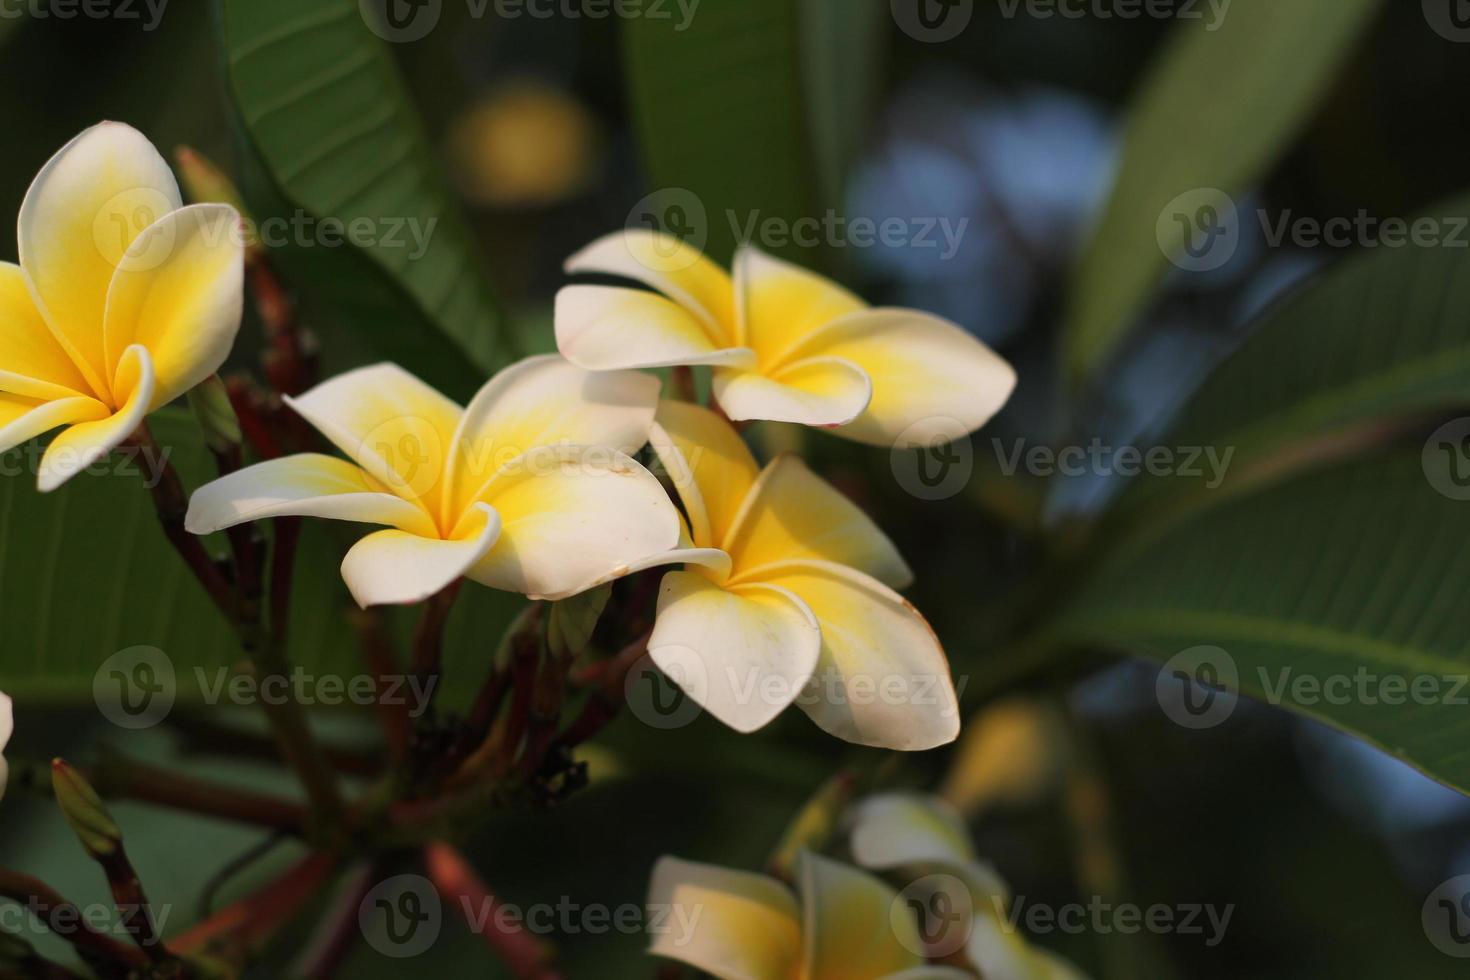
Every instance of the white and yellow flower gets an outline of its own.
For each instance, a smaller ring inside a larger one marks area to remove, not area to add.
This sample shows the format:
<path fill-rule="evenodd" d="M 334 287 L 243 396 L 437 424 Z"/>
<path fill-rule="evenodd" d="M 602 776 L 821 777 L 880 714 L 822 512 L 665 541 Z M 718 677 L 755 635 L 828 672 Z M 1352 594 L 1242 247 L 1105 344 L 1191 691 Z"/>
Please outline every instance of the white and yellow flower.
<path fill-rule="evenodd" d="M 663 559 L 687 565 L 663 577 L 649 652 L 655 663 L 701 705 L 726 724 L 743 732 L 760 729 L 794 701 L 824 730 L 852 742 L 904 750 L 922 750 L 954 740 L 959 730 L 958 706 L 945 654 L 928 623 L 893 589 L 907 586 L 913 575 L 892 543 L 857 507 L 788 454 L 761 470 L 737 432 L 715 413 L 693 404 L 665 401 L 649 438 L 682 500 L 688 520 L 686 548 Z"/>
<path fill-rule="evenodd" d="M 980 428 L 1006 403 L 1017 380 L 1010 365 L 956 324 L 917 310 L 872 307 L 834 282 L 745 246 L 736 254 L 733 277 L 690 245 L 659 233 L 631 230 L 605 236 L 566 262 L 567 272 L 608 274 L 637 281 L 659 292 L 578 284 L 559 291 L 554 325 L 560 350 L 571 361 L 594 371 L 699 364 L 713 367 L 714 398 L 732 421 L 766 420 L 835 428 L 837 434 L 868 444 L 904 448 L 947 442 Z"/>
<path fill-rule="evenodd" d="M 184 207 L 176 181 L 162 157 L 143 135 L 124 124 L 105 122 L 83 132 L 51 159 L 36 177 L 23 202 L 18 221 L 19 265 L 0 263 L 0 452 L 63 425 L 41 461 L 37 482 L 42 491 L 51 491 L 122 443 L 153 410 L 173 400 L 214 373 L 225 360 L 239 328 L 243 298 L 243 248 L 239 213 L 227 205 L 203 204 Z"/>
<path fill-rule="evenodd" d="M 782 882 L 765 876 L 665 857 L 654 868 L 647 902 L 665 925 L 654 933 L 651 954 L 685 963 L 723 980 L 965 980 L 966 972 L 926 964 L 917 923 L 891 887 L 870 874 L 804 851 L 798 863 L 799 900 Z"/>
<path fill-rule="evenodd" d="M 198 489 L 191 501 L 185 526 L 201 535 L 246 522 L 286 515 L 314 516 L 388 526 L 359 541 L 346 555 L 341 572 L 355 599 L 363 606 L 420 602 L 464 576 L 488 586 L 546 599 L 564 598 L 626 573 L 677 544 L 680 518 L 656 478 L 627 455 L 645 444 L 658 400 L 659 381 L 642 373 L 588 373 L 554 355 L 528 358 L 498 373 L 464 409 L 399 367 L 386 364 L 354 370 L 289 401 L 290 405 L 351 460 L 304 453 L 251 466 Z"/>

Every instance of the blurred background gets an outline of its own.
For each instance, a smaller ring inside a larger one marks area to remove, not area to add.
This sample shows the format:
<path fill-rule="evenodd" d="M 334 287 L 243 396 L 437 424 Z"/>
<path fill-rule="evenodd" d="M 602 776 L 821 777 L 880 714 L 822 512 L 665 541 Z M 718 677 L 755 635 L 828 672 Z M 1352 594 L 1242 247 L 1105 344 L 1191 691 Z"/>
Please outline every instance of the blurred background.
<path fill-rule="evenodd" d="M 1160 283 L 1109 367 L 1079 391 L 1066 385 L 1058 339 L 1070 281 L 1113 185 L 1127 113 L 1175 33 L 1204 25 L 1148 18 L 1033 16 L 1004 3 L 979 0 L 953 38 L 909 30 L 886 1 L 850 0 L 804 30 L 799 57 L 761 43 L 787 17 L 816 17 L 795 0 L 771 22 L 718 0 L 695 10 L 746 42 L 723 47 L 722 82 L 678 84 L 648 63 L 667 58 L 692 78 L 702 56 L 617 17 L 511 15 L 450 0 L 424 37 L 386 45 L 473 238 L 502 359 L 553 348 L 550 308 L 565 257 L 598 236 L 651 216 L 695 234 L 722 263 L 752 215 L 898 219 L 906 234 L 888 245 L 823 234 L 811 245 L 757 239 L 766 248 L 825 271 L 873 302 L 919 307 L 951 318 L 1001 351 L 1022 374 L 1016 400 L 973 444 L 975 473 L 961 492 L 918 506 L 883 454 L 815 436 L 802 448 L 893 535 L 920 575 L 912 599 L 933 621 L 978 712 L 1005 686 L 1001 626 L 1025 603 L 1012 586 L 1118 489 L 1104 476 L 1040 479 L 1002 473 L 998 444 L 1135 444 L 1164 429 L 1183 399 L 1279 296 L 1344 255 L 1340 249 L 1272 245 L 1257 221 L 1242 221 L 1240 248 L 1209 275 L 1171 274 Z M 1234 905 L 1233 919 L 1218 946 L 1197 935 L 1036 935 L 1100 978 L 1350 978 L 1463 976 L 1464 968 L 1425 940 L 1421 897 L 1450 876 L 1470 873 L 1470 804 L 1459 793 L 1316 723 L 1247 702 L 1222 726 L 1198 733 L 1173 725 L 1154 698 L 1154 668 L 1099 659 L 1080 669 L 1029 678 L 1005 709 L 1031 719 L 1065 708 L 1064 733 L 1022 735 L 1036 780 L 983 770 L 963 796 L 980 848 L 1026 897 L 1055 905 L 1095 893 L 1096 875 L 1132 903 Z M 661 853 L 732 866 L 758 868 L 797 808 L 838 764 L 874 765 L 867 752 L 818 737 L 797 711 L 757 737 L 740 739 L 706 718 L 675 736 L 624 717 L 592 751 L 592 786 L 559 808 L 490 819 L 472 853 L 497 890 L 519 902 L 640 903 L 651 864 Z M 289 212 L 268 142 L 242 125 L 216 3 L 172 0 L 157 21 L 47 17 L 0 0 L 0 85 L 4 91 L 0 213 L 14 214 L 38 167 L 78 131 L 105 117 L 133 123 L 164 149 L 190 144 L 238 176 L 257 217 Z M 1470 167 L 1470 48 L 1431 28 L 1419 3 L 1379 3 L 1284 149 L 1237 203 L 1273 216 L 1411 215 L 1464 186 Z M 374 290 L 375 270 L 351 251 L 286 247 L 279 262 L 322 346 L 327 373 L 409 350 L 444 368 L 441 383 L 462 399 L 483 374 L 441 355 L 422 325 Z M 155 891 L 209 899 L 215 866 L 257 842 L 250 833 L 120 805 L 134 858 Z M 80 895 L 106 895 L 42 803 L 6 800 L 0 856 Z M 571 976 L 651 976 L 641 935 L 559 936 Z M 105 733 L 90 709 L 22 713 L 18 750 L 90 745 Z M 821 63 L 837 109 L 821 119 L 808 114 L 781 71 Z M 955 750 L 908 760 L 899 782 L 928 789 L 976 764 Z M 476 940 L 452 926 L 413 968 L 458 977 Z M 342 976 L 397 976 L 402 967 L 362 946 Z M 158 758 L 179 751 L 175 732 L 129 736 L 129 753 Z M 762 428 L 755 438 L 776 449 L 802 436 Z M 933 247 L 915 244 L 915 229 L 932 221 Z M 1201 134 L 1175 133 L 1181 154 Z M 1104 846 L 1078 827 L 1105 827 Z M 270 784 L 243 765 L 239 778 Z"/>

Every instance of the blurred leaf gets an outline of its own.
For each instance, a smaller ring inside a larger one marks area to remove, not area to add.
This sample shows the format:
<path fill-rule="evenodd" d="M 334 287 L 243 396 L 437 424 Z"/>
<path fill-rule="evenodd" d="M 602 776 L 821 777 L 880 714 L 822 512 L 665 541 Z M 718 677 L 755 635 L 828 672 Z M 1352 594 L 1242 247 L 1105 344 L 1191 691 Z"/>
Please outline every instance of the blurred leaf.
<path fill-rule="evenodd" d="M 1410 244 L 1357 255 L 1327 272 L 1269 311 L 1245 345 L 1216 369 L 1186 407 L 1162 445 L 1211 448 L 1219 458 L 1232 453 L 1224 487 L 1209 489 L 1205 479 L 1185 479 L 1176 475 L 1141 477 L 1122 499 L 1112 520 L 1158 522 L 1168 509 L 1200 504 L 1204 498 L 1278 479 L 1324 458 L 1358 451 L 1399 420 L 1470 403 L 1470 250 Z M 1453 229 L 1470 217 L 1470 197 L 1461 197 L 1429 211 L 1439 228 Z"/>
<path fill-rule="evenodd" d="M 1129 113 L 1118 177 L 1101 223 L 1084 254 L 1076 274 L 1065 331 L 1066 367 L 1073 382 L 1081 385 L 1103 364 L 1138 316 L 1169 264 L 1159 237 L 1159 221 L 1170 203 L 1188 192 L 1214 189 L 1233 195 L 1261 178 L 1282 154 L 1323 97 L 1379 5 L 1379 0 L 1234 0 L 1217 30 L 1209 31 L 1201 21 L 1181 21 L 1163 53 L 1142 82 Z"/>
<path fill-rule="evenodd" d="M 653 195 L 635 221 L 654 220 L 667 230 L 698 242 L 701 231 L 708 234 L 706 249 L 719 260 L 729 259 L 738 238 L 754 235 L 760 223 L 773 218 L 783 221 L 787 236 L 795 219 L 818 217 L 818 207 L 841 207 L 835 187 L 858 140 L 859 107 L 875 73 L 873 12 L 826 0 L 708 0 L 685 25 L 677 18 L 631 18 L 625 25 L 629 97 Z M 798 259 L 811 252 L 792 242 L 784 248 L 765 240 L 766 247 Z"/>
<path fill-rule="evenodd" d="M 5 470 L 0 479 L 0 621 L 6 622 L 6 656 L 0 687 L 16 698 L 90 704 L 97 667 L 115 653 L 140 644 L 161 649 L 173 662 L 180 703 L 197 702 L 220 681 L 217 672 L 244 659 L 234 633 L 164 539 L 143 481 L 149 464 L 121 465 L 116 457 L 51 494 L 37 493 L 32 468 L 18 465 L 32 449 L 28 445 L 3 456 Z M 366 530 L 333 522 L 305 522 L 295 573 L 289 648 L 292 662 L 312 677 L 354 677 L 367 671 L 345 614 L 354 607 L 337 570 L 348 545 Z M 483 679 L 500 634 L 522 598 L 471 585 L 457 606 L 448 631 L 444 695 L 449 702 L 467 701 Z M 150 418 L 150 428 L 189 488 L 214 476 L 195 422 L 186 412 L 164 410 Z M 412 610 L 391 614 L 394 633 L 405 634 L 412 618 Z"/>
<path fill-rule="evenodd" d="M 369 29 L 356 4 L 347 0 L 220 0 L 228 87 L 258 161 L 288 203 L 317 218 L 372 230 L 364 244 L 343 246 L 364 253 L 413 301 L 419 324 L 374 317 L 363 322 L 379 352 L 425 375 L 466 358 L 485 373 L 504 361 L 497 348 L 502 318 L 486 283 L 472 237 L 443 180 L 414 106 L 383 41 Z M 358 276 L 334 284 L 346 291 L 375 287 Z M 313 251 L 332 252 L 338 248 L 317 243 Z M 452 346 L 432 343 L 436 335 L 452 340 Z"/>
<path fill-rule="evenodd" d="M 587 646 L 611 596 L 612 585 L 604 585 L 551 604 L 547 626 L 547 642 L 552 654 L 558 657 L 573 657 L 581 653 Z"/>
<path fill-rule="evenodd" d="M 1470 715 L 1464 708 L 1470 664 L 1470 636 L 1463 627 L 1463 612 L 1470 600 L 1470 509 L 1434 489 L 1417 445 L 1322 470 L 1257 493 L 1226 498 L 1178 523 L 1141 532 L 1092 566 L 1087 583 L 1053 629 L 1063 641 L 1165 661 L 1198 645 L 1222 648 L 1234 662 L 1242 692 L 1319 720 L 1372 743 L 1455 788 L 1470 790 Z M 1227 669 L 1216 676 L 1230 690 Z"/>

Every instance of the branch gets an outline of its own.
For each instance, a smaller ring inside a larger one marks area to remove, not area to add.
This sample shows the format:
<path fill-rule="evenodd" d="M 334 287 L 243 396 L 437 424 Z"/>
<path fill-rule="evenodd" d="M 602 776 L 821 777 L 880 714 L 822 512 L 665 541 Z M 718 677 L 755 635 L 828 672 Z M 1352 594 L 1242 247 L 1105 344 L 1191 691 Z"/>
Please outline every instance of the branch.
<path fill-rule="evenodd" d="M 506 964 L 512 975 L 520 980 L 561 980 L 561 975 L 553 966 L 555 955 L 553 949 L 516 925 L 501 921 L 502 917 L 495 914 L 496 899 L 458 851 L 445 843 L 431 843 L 424 848 L 424 858 L 429 877 L 445 902 L 460 909 L 471 929 L 482 937 L 488 947 Z"/>

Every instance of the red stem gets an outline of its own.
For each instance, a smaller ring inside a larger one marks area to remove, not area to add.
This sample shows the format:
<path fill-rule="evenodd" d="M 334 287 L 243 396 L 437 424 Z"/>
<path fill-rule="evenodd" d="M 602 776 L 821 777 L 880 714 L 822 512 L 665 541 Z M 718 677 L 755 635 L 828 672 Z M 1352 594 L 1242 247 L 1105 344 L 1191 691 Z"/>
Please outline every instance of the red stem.
<path fill-rule="evenodd" d="M 561 980 L 561 974 L 553 967 L 554 953 L 551 948 L 518 926 L 502 921 L 503 917 L 496 914 L 497 900 L 459 852 L 446 843 L 431 843 L 424 848 L 424 858 L 429 877 L 443 900 L 461 911 L 471 929 L 479 934 L 489 948 L 499 957 L 518 980 Z"/>

